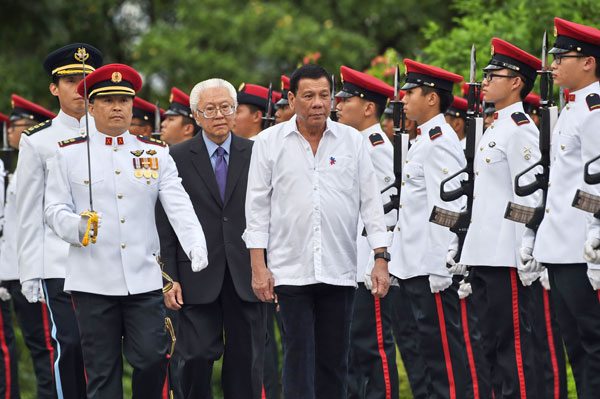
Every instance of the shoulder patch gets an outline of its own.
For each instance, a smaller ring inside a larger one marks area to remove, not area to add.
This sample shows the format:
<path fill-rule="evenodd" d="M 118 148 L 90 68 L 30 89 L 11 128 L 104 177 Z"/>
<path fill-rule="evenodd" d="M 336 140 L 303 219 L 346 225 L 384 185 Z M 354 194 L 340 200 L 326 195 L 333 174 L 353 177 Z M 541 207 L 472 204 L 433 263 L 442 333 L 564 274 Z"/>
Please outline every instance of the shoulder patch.
<path fill-rule="evenodd" d="M 166 147 L 167 145 L 167 143 L 161 140 L 155 139 L 151 137 L 141 136 L 143 135 L 139 135 L 138 134 L 137 139 L 143 142 L 148 144 L 157 145 L 161 147 Z"/>
<path fill-rule="evenodd" d="M 29 136 L 46 128 L 51 126 L 52 122 L 52 119 L 50 119 L 35 125 L 23 131 L 23 134 Z"/>
<path fill-rule="evenodd" d="M 429 135 L 431 141 L 432 141 L 436 139 L 441 136 L 442 136 L 443 133 L 442 132 L 441 127 L 437 126 L 431 129 L 430 128 Z"/>
<path fill-rule="evenodd" d="M 63 148 L 68 146 L 74 144 L 82 143 L 87 141 L 87 136 L 79 136 L 77 137 L 68 139 L 58 142 L 59 147 Z"/>
<path fill-rule="evenodd" d="M 600 95 L 597 93 L 592 93 L 587 96 L 586 97 L 586 102 L 590 111 L 594 111 L 595 110 L 600 109 Z"/>
<path fill-rule="evenodd" d="M 370 135 L 369 136 L 369 141 L 371 142 L 372 146 L 376 146 L 384 143 L 384 140 L 380 133 L 374 133 Z"/>
<path fill-rule="evenodd" d="M 517 125 L 519 126 L 530 123 L 530 122 L 526 115 L 522 112 L 515 112 L 511 114 L 511 117 L 516 124 Z"/>

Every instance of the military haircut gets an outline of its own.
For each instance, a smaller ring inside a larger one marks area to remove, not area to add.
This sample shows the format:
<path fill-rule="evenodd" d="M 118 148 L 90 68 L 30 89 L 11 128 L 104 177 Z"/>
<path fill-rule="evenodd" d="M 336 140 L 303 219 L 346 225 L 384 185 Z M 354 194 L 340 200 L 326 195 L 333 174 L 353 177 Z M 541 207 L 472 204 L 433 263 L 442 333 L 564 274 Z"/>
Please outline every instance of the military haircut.
<path fill-rule="evenodd" d="M 438 89 L 433 87 L 425 86 L 419 86 L 422 91 L 422 95 L 424 96 L 431 93 L 436 93 L 440 100 L 439 104 L 440 108 L 440 113 L 444 114 L 454 101 L 454 97 L 452 93 L 445 90 Z"/>

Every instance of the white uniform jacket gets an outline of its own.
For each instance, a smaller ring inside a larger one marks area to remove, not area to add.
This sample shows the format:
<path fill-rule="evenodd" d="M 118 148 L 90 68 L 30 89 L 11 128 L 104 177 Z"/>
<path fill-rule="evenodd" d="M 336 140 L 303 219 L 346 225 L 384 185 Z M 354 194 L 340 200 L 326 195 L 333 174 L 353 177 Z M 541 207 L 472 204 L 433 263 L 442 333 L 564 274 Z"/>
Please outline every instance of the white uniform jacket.
<path fill-rule="evenodd" d="M 4 220 L 3 233 L 0 239 L 0 281 L 18 280 L 19 276 L 17 258 L 17 239 L 16 235 L 17 227 L 16 200 L 16 175 L 10 174 L 8 178 L 9 182 L 6 189 L 6 201 L 4 207 Z"/>

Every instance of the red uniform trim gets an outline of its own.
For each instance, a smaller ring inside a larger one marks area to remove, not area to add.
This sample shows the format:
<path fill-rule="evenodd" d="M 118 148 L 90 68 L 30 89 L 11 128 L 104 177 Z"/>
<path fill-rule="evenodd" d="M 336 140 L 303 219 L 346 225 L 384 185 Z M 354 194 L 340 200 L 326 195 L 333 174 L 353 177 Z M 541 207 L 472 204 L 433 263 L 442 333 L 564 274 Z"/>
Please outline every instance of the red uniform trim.
<path fill-rule="evenodd" d="M 452 361 L 450 355 L 450 353 L 445 323 L 445 319 L 443 309 L 442 299 L 439 292 L 434 294 L 435 299 L 436 303 L 441 337 L 443 350 L 448 378 L 450 399 L 456 399 L 456 390 L 453 372 Z"/>
<path fill-rule="evenodd" d="M 512 306 L 513 324 L 515 343 L 515 353 L 521 398 L 523 399 L 527 398 L 524 372 L 523 367 L 522 350 L 520 332 L 519 304 L 518 297 L 518 291 L 517 272 L 515 268 L 510 268 L 510 275 L 512 296 Z"/>
<path fill-rule="evenodd" d="M 52 344 L 51 331 L 50 323 L 48 315 L 48 311 L 46 306 L 44 303 L 40 303 L 41 306 L 42 320 L 44 335 L 44 340 L 46 348 L 50 355 L 50 369 L 53 376 L 54 376 L 54 364 L 55 360 L 54 353 L 54 348 Z"/>
<path fill-rule="evenodd" d="M 479 399 L 479 390 L 477 373 L 470 336 L 469 329 L 467 309 L 467 303 L 465 298 L 460 299 L 461 313 L 463 332 L 466 348 L 467 354 L 467 358 L 469 366 L 472 382 L 474 399 Z"/>
<path fill-rule="evenodd" d="M 11 387 L 11 361 L 5 334 L 4 325 L 4 321 L 1 311 L 0 314 L 0 349 L 2 353 L 5 371 L 5 385 L 6 383 L 5 398 L 10 399 L 12 396 Z"/>
<path fill-rule="evenodd" d="M 261 399 L 266 399 L 266 390 L 265 392 L 264 384 L 262 385 L 261 394 Z"/>
<path fill-rule="evenodd" d="M 389 370 L 389 366 L 387 357 L 384 346 L 383 330 L 382 323 L 380 298 L 374 298 L 376 332 L 378 349 L 382 364 L 383 373 L 384 377 L 385 389 L 385 399 L 391 399 L 391 382 Z"/>
<path fill-rule="evenodd" d="M 554 399 L 560 399 L 560 380 L 559 376 L 558 363 L 556 355 L 555 346 L 551 321 L 551 313 L 548 290 L 542 288 L 543 296 L 544 312 L 547 336 L 552 368 L 554 385 L 553 387 L 554 396 L 553 394 Z"/>

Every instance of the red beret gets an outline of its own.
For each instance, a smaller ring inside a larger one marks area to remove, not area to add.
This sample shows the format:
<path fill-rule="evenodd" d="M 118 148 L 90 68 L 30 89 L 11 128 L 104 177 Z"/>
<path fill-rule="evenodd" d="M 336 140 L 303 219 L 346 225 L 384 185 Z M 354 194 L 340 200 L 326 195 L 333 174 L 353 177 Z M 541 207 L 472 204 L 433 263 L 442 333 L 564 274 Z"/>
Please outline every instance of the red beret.
<path fill-rule="evenodd" d="M 550 53 L 558 54 L 573 51 L 596 57 L 600 57 L 600 30 L 596 28 L 572 22 L 556 17 L 554 18 L 556 40 L 553 47 L 550 51 Z"/>
<path fill-rule="evenodd" d="M 528 79 L 534 81 L 537 75 L 537 71 L 541 69 L 542 65 L 541 60 L 508 42 L 498 38 L 493 38 L 491 42 L 491 48 L 492 56 L 488 66 L 484 67 L 484 71 L 493 70 L 497 70 L 506 68 L 518 72 Z"/>
<path fill-rule="evenodd" d="M 465 118 L 468 107 L 468 102 L 465 98 L 454 96 L 453 102 L 447 110 L 445 114 L 452 116 Z"/>
<path fill-rule="evenodd" d="M 282 93 L 278 91 L 273 90 L 272 93 L 272 102 L 277 103 L 282 97 Z"/>
<path fill-rule="evenodd" d="M 0 114 L 0 122 L 3 123 L 7 122 L 9 121 L 9 117 L 1 113 Z"/>
<path fill-rule="evenodd" d="M 153 121 L 156 109 L 156 105 L 149 102 L 136 96 L 133 101 L 133 117 L 142 119 L 146 121 Z"/>
<path fill-rule="evenodd" d="M 238 104 L 248 104 L 253 105 L 259 108 L 265 113 L 267 109 L 268 88 L 259 85 L 242 83 L 238 89 L 237 100 Z"/>
<path fill-rule="evenodd" d="M 13 109 L 11 113 L 10 119 L 30 119 L 38 122 L 42 122 L 49 119 L 53 119 L 57 115 L 41 106 L 25 99 L 13 93 L 11 97 L 11 102 Z"/>
<path fill-rule="evenodd" d="M 524 102 L 531 105 L 535 107 L 539 107 L 541 104 L 541 98 L 538 94 L 531 92 L 525 97 Z"/>
<path fill-rule="evenodd" d="M 174 86 L 171 90 L 170 98 L 169 99 L 170 105 L 164 115 L 180 115 L 188 117 L 193 119 L 193 115 L 190 106 L 190 96 Z"/>
<path fill-rule="evenodd" d="M 87 86 L 88 99 L 94 96 L 121 95 L 135 96 L 135 93 L 140 90 L 142 83 L 142 78 L 136 70 L 127 65 L 121 64 L 107 64 L 97 69 L 80 82 L 77 88 L 78 93 L 84 97 L 84 81 Z"/>
<path fill-rule="evenodd" d="M 458 83 L 462 81 L 463 77 L 457 74 L 450 72 L 438 67 L 428 65 L 414 61 L 410 59 L 404 59 L 404 63 L 406 68 L 406 82 L 402 89 L 406 90 L 421 86 L 425 86 L 452 92 L 453 83 Z"/>
<path fill-rule="evenodd" d="M 289 77 L 285 75 L 281 75 L 281 89 L 282 91 L 280 99 L 276 101 L 274 101 L 276 106 L 281 106 L 286 105 L 288 104 L 288 100 L 287 96 L 289 91 L 290 85 L 290 79 Z"/>
<path fill-rule="evenodd" d="M 290 79 L 289 77 L 285 75 L 281 75 L 281 89 L 282 91 L 287 90 L 289 91 L 290 87 Z"/>
<path fill-rule="evenodd" d="M 394 97 L 394 91 L 393 87 L 374 77 L 365 73 L 355 70 L 345 66 L 341 66 L 340 73 L 343 83 L 342 92 L 363 98 L 370 96 L 383 97 L 385 98 Z"/>

